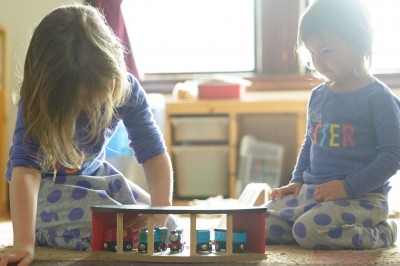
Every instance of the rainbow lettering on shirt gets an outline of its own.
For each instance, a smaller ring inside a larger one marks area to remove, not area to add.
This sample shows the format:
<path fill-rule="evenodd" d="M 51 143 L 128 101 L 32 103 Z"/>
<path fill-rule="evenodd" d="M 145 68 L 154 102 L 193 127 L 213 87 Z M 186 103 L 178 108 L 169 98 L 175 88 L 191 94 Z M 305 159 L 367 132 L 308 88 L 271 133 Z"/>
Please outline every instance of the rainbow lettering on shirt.
<path fill-rule="evenodd" d="M 323 123 L 318 123 L 311 126 L 310 131 L 312 138 L 314 143 L 321 145 L 319 146 L 340 147 L 355 147 L 356 145 L 353 137 L 354 135 L 354 126 L 347 124 Z"/>

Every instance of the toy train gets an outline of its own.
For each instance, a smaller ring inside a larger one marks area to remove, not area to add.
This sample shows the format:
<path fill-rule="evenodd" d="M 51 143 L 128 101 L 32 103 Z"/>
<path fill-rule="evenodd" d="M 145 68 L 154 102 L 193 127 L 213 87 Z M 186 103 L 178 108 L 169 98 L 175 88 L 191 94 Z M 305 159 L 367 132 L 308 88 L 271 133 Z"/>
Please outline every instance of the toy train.
<path fill-rule="evenodd" d="M 210 230 L 196 230 L 196 239 L 197 237 L 196 252 L 200 253 L 205 252 L 211 253 L 212 249 L 212 246 L 210 238 Z M 246 231 L 240 230 L 233 230 L 233 244 L 232 248 L 234 253 L 241 253 L 245 251 L 247 239 L 247 235 Z M 226 229 L 214 229 L 214 233 L 215 251 L 219 252 L 222 251 L 226 251 Z"/>
<path fill-rule="evenodd" d="M 170 248 L 170 252 L 183 252 L 184 248 L 183 237 L 183 231 L 181 230 L 170 231 L 169 242 L 170 242 L 168 246 Z"/>
<path fill-rule="evenodd" d="M 160 228 L 154 228 L 154 251 L 157 252 L 166 251 L 169 246 L 171 252 L 182 252 L 184 249 L 184 244 L 182 241 L 182 230 L 176 230 L 170 232 L 169 240 L 169 244 L 167 244 L 167 240 L 168 230 L 165 226 Z M 123 251 L 132 251 L 135 245 L 137 246 L 137 250 L 142 253 L 147 252 L 148 246 L 148 230 L 145 230 L 133 232 L 131 230 L 123 228 Z M 116 228 L 108 228 L 104 230 L 103 237 L 103 249 L 109 251 L 117 251 Z"/>
<path fill-rule="evenodd" d="M 154 251 L 157 252 L 166 251 L 168 247 L 171 253 L 178 252 L 183 252 L 185 245 L 183 241 L 183 231 L 179 230 L 171 231 L 168 238 L 168 230 L 165 226 L 160 228 L 154 228 Z M 136 240 L 138 241 L 137 250 L 142 253 L 147 252 L 148 246 L 148 230 L 143 230 L 139 232 L 133 232 L 128 229 L 123 229 L 123 251 L 132 251 Z M 201 253 L 205 252 L 210 253 L 212 252 L 212 245 L 210 237 L 210 230 L 196 230 L 196 237 L 197 241 L 196 246 L 196 252 Z M 240 230 L 234 230 L 232 238 L 233 238 L 232 248 L 234 253 L 240 253 L 244 252 L 246 248 L 247 236 L 246 231 Z M 103 241 L 103 249 L 109 251 L 116 251 L 117 247 L 116 240 L 116 228 L 108 228 L 104 230 Z M 214 235 L 215 251 L 219 252 L 222 251 L 226 251 L 226 229 L 214 229 Z"/>
<path fill-rule="evenodd" d="M 154 250 L 155 252 L 166 251 L 168 246 L 167 244 L 167 240 L 168 230 L 165 226 L 160 228 L 154 228 Z M 139 238 L 138 252 L 147 252 L 148 244 L 148 230 L 142 230 L 139 234 L 138 240 Z"/>
<path fill-rule="evenodd" d="M 117 244 L 116 237 L 117 233 L 116 232 L 116 228 L 107 228 L 104 230 L 103 241 L 103 246 L 104 250 L 112 251 L 116 251 L 117 249 Z M 123 250 L 126 251 L 130 251 L 133 249 L 134 241 L 134 232 L 128 229 L 124 228 L 123 231 Z"/>
<path fill-rule="evenodd" d="M 235 253 L 241 253 L 245 251 L 245 248 L 247 240 L 247 234 L 245 231 L 239 230 L 235 230 L 234 229 L 232 239 L 233 237 L 233 242 L 232 251 Z M 224 229 L 214 229 L 215 245 L 215 250 L 218 251 L 222 251 L 220 250 L 226 251 L 226 230 Z"/>
<path fill-rule="evenodd" d="M 197 241 L 196 246 L 196 252 L 203 253 L 201 252 L 206 252 L 211 253 L 212 249 L 212 247 L 210 237 L 210 230 L 196 230 L 196 237 Z"/>

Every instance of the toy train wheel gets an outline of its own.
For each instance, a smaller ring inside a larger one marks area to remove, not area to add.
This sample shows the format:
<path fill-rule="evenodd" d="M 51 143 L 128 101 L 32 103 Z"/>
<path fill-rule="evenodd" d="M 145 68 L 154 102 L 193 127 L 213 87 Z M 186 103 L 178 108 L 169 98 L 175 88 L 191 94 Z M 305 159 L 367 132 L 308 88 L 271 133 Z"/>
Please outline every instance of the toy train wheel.
<path fill-rule="evenodd" d="M 234 244 L 233 248 L 233 252 L 236 253 L 241 253 L 245 251 L 245 244 L 243 243 L 237 243 L 239 244 Z"/>
<path fill-rule="evenodd" d="M 207 243 L 200 243 L 202 244 L 197 244 L 196 247 L 196 252 L 200 252 L 199 253 L 203 252 L 207 252 L 211 253 L 212 249 L 212 248 L 211 244 Z"/>
<path fill-rule="evenodd" d="M 114 242 L 104 242 L 103 246 L 104 250 L 111 251 L 115 251 L 117 250 L 116 243 Z"/>
<path fill-rule="evenodd" d="M 167 250 L 167 246 L 166 242 L 159 242 L 161 243 L 156 243 L 154 249 L 155 253 L 156 252 L 166 251 Z"/>
<path fill-rule="evenodd" d="M 147 252 L 147 244 L 143 243 L 139 243 L 138 250 L 140 252 Z"/>

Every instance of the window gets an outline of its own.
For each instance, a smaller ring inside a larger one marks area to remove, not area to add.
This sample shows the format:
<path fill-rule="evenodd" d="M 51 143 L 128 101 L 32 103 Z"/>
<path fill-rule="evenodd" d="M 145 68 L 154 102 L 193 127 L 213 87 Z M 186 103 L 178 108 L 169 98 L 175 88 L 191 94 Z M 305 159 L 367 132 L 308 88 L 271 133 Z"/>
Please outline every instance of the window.
<path fill-rule="evenodd" d="M 372 68 L 375 73 L 393 73 L 400 72 L 400 35 L 397 33 L 400 22 L 399 9 L 400 11 L 400 1 L 396 0 L 382 0 L 378 1 L 374 0 L 363 0 L 363 1 L 369 10 L 373 19 L 374 31 L 375 32 L 373 53 Z"/>
<path fill-rule="evenodd" d="M 378 1 L 374 0 L 361 0 L 369 10 L 373 20 L 374 34 L 374 41 L 372 61 L 372 71 L 377 74 L 392 73 L 396 73 L 400 72 L 400 51 L 398 48 L 400 45 L 400 35 L 396 34 L 400 20 L 399 12 L 400 8 L 400 1 L 396 0 L 382 0 Z M 309 2 L 315 2 L 313 0 Z"/>
<path fill-rule="evenodd" d="M 122 7 L 132 47 L 135 53 L 135 58 L 142 72 L 149 74 L 223 72 L 242 72 L 253 71 L 255 67 L 255 35 L 254 0 L 248 0 L 167 0 L 130 0 L 123 2 Z"/>
<path fill-rule="evenodd" d="M 250 90 L 303 89 L 312 88 L 315 84 L 311 78 L 303 75 L 303 68 L 294 52 L 299 16 L 311 0 L 168 0 L 125 0 L 122 6 L 139 71 L 146 75 L 142 82 L 148 91 L 169 92 L 177 82 L 216 72 L 229 72 L 249 79 L 253 82 Z M 376 34 L 373 61 L 373 69 L 380 79 L 392 87 L 400 87 L 400 53 L 397 48 L 400 44 L 400 38 L 395 27 L 400 24 L 400 17 L 396 13 L 400 8 L 400 0 L 362 0 L 370 9 L 375 22 Z M 201 38 L 201 33 L 219 33 Z M 165 39 L 179 40 L 177 45 L 172 44 Z M 161 20 L 160 28 L 151 24 Z M 196 29 L 199 33 L 192 35 L 187 33 Z M 193 43 L 183 45 L 182 41 L 188 41 Z M 195 5 L 196 12 L 189 11 Z M 179 34 L 177 29 L 187 31 Z M 171 33 L 165 34 L 166 27 Z M 155 32 L 162 28 L 161 34 Z M 201 23 L 189 24 L 196 21 Z M 226 42 L 220 39 L 227 38 Z"/>

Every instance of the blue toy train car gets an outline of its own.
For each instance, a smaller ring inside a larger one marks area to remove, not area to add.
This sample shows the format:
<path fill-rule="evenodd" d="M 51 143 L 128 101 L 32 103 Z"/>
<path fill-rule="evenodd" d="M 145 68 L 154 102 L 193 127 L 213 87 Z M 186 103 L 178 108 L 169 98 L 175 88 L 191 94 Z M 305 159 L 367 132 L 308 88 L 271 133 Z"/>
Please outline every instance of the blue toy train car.
<path fill-rule="evenodd" d="M 166 227 L 156 228 L 158 227 L 154 228 L 154 250 L 155 252 L 166 251 L 167 249 L 167 240 L 168 230 Z M 148 230 L 142 230 L 139 234 L 138 238 L 139 242 L 138 248 L 138 252 L 147 252 L 148 244 Z"/>
<path fill-rule="evenodd" d="M 211 253 L 212 249 L 212 247 L 210 239 L 210 230 L 196 230 L 196 237 L 197 241 L 196 246 L 196 252 L 206 252 Z"/>
<path fill-rule="evenodd" d="M 170 249 L 170 252 L 183 252 L 184 248 L 183 237 L 183 230 L 176 230 L 170 232 L 169 240 L 169 244 L 168 245 Z"/>
<path fill-rule="evenodd" d="M 232 248 L 234 253 L 240 253 L 245 251 L 245 247 L 247 240 L 247 235 L 245 231 L 239 230 L 235 230 L 234 229 L 232 239 L 233 237 L 233 244 Z M 218 251 L 222 251 L 220 250 L 226 251 L 226 230 L 224 229 L 214 229 L 215 245 L 215 250 Z"/>

